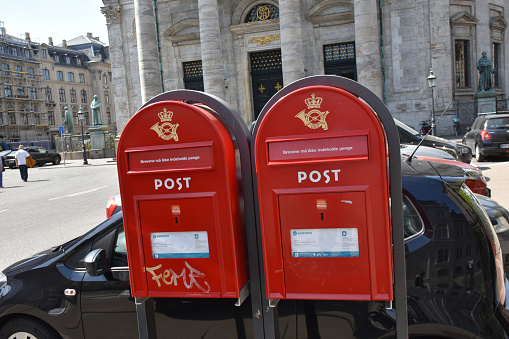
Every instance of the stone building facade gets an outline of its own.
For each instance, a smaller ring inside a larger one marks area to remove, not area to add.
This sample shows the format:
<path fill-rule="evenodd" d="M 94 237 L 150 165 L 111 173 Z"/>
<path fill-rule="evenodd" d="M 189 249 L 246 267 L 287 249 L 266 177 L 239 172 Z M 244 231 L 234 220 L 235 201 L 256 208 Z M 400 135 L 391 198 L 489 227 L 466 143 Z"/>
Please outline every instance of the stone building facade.
<path fill-rule="evenodd" d="M 427 78 L 432 67 L 437 80 L 434 91 L 437 116 L 451 103 L 453 104 L 437 126 L 437 134 L 452 134 L 453 119 L 458 115 L 458 103 L 473 102 L 478 82 L 477 61 L 485 51 L 497 70 L 494 76 L 494 89 L 498 99 L 506 99 L 509 79 L 507 23 L 506 2 L 502 0 L 485 1 L 453 0 L 417 0 L 412 2 L 395 0 L 192 0 L 186 1 L 164 0 L 103 0 L 102 11 L 107 19 L 115 97 L 118 130 L 122 130 L 127 121 L 145 101 L 164 91 L 185 88 L 204 90 L 223 99 L 235 107 L 248 124 L 254 120 L 266 101 L 283 86 L 303 77 L 324 74 L 342 75 L 358 81 L 369 88 L 385 102 L 394 117 L 418 128 L 421 121 L 431 118 L 432 90 L 428 87 Z"/>
<path fill-rule="evenodd" d="M 27 32 L 24 40 L 8 34 L 3 27 L 0 38 L 0 52 L 2 69 L 0 81 L 3 90 L 0 94 L 0 143 L 23 141 L 54 140 L 59 134 L 59 127 L 63 126 L 65 107 L 69 108 L 74 117 L 75 130 L 77 134 L 80 125 L 77 115 L 81 105 L 85 114 L 84 126 L 86 131 L 91 122 L 91 113 L 90 104 L 97 93 L 102 103 L 102 122 L 112 130 L 116 130 L 116 118 L 113 98 L 111 66 L 108 61 L 108 47 L 97 39 L 92 37 L 92 33 L 67 41 L 63 40 L 61 45 L 54 45 L 50 37 L 48 43 L 32 42 Z"/>

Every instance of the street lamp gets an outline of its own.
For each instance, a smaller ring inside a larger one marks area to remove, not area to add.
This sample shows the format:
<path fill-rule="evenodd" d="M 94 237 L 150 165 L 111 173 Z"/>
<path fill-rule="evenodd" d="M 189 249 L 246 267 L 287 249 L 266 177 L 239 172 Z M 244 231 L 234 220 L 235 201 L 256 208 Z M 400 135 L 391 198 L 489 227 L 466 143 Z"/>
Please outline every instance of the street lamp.
<path fill-rule="evenodd" d="M 83 152 L 83 164 L 88 164 L 87 159 L 86 152 L 86 148 L 84 140 L 84 135 L 83 124 L 85 113 L 82 109 L 82 107 L 80 104 L 80 109 L 78 113 L 77 112 L 79 122 L 81 123 L 82 136 Z"/>
<path fill-rule="evenodd" d="M 427 76 L 428 85 L 432 90 L 432 117 L 431 122 L 432 136 L 436 136 L 435 116 L 435 109 L 434 94 L 434 90 L 436 78 L 436 76 L 434 76 L 432 68 L 430 68 L 430 73 L 428 77 Z"/>

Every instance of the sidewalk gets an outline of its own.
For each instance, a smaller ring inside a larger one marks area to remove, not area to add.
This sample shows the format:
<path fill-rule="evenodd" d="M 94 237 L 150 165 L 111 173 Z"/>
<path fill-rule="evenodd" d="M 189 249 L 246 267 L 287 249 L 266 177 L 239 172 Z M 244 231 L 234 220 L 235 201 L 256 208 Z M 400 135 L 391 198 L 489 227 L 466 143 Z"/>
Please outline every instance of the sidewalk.
<path fill-rule="evenodd" d="M 83 159 L 76 160 L 71 160 L 65 159 L 65 163 L 63 158 L 59 165 L 54 165 L 48 164 L 43 167 L 47 168 L 55 168 L 68 167 L 91 166 L 96 166 L 115 165 L 116 167 L 116 159 L 112 158 L 102 158 L 98 159 L 87 159 L 88 164 L 83 164 Z"/>

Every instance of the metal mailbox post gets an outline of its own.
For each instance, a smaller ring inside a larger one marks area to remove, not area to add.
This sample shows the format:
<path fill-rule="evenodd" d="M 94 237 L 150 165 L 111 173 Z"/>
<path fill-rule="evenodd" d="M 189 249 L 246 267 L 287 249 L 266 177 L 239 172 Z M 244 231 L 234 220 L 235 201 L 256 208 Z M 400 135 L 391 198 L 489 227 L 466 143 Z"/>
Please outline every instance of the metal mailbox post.
<path fill-rule="evenodd" d="M 120 188 L 127 245 L 132 295 L 137 298 L 138 321 L 141 337 L 155 337 L 152 310 L 145 298 L 159 297 L 196 298 L 236 298 L 239 306 L 249 294 L 249 288 L 254 289 L 255 295 L 252 299 L 253 312 L 261 310 L 259 278 L 249 284 L 249 276 L 257 278 L 258 270 L 256 241 L 247 243 L 246 237 L 255 236 L 254 215 L 249 143 L 249 132 L 240 117 L 226 104 L 218 98 L 199 92 L 183 90 L 164 93 L 145 104 L 130 120 L 122 132 L 118 147 L 117 158 Z M 263 336 L 263 322 L 253 320 L 254 331 Z M 237 169 L 237 154 L 241 163 Z M 255 262 L 249 262 L 248 254 Z"/>
<path fill-rule="evenodd" d="M 256 175 L 257 206 L 262 243 L 266 304 L 271 305 L 265 315 L 266 337 L 277 337 L 278 333 L 275 307 L 279 299 L 340 300 L 369 300 L 386 301 L 390 308 L 396 290 L 397 333 L 400 338 L 406 337 L 406 299 L 403 232 L 401 204 L 401 178 L 399 140 L 393 120 L 386 108 L 374 94 L 356 82 L 333 76 L 317 76 L 300 80 L 286 87 L 268 102 L 258 118 L 253 135 L 252 154 Z"/>

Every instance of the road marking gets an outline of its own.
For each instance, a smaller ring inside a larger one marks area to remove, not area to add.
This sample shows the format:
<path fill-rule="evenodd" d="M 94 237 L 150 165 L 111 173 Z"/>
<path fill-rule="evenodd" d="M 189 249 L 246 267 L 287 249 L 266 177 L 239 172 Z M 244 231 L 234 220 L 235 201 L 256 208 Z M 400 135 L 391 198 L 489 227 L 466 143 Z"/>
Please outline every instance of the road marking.
<path fill-rule="evenodd" d="M 7 209 L 5 210 L 0 210 L 0 213 L 3 212 L 9 211 Z"/>
<path fill-rule="evenodd" d="M 103 186 L 101 187 L 95 188 L 90 190 L 79 192 L 58 197 L 49 199 L 49 201 L 65 198 L 72 197 L 89 193 L 105 188 L 110 187 L 108 186 Z"/>

